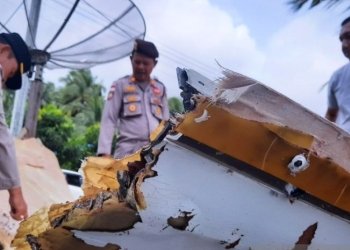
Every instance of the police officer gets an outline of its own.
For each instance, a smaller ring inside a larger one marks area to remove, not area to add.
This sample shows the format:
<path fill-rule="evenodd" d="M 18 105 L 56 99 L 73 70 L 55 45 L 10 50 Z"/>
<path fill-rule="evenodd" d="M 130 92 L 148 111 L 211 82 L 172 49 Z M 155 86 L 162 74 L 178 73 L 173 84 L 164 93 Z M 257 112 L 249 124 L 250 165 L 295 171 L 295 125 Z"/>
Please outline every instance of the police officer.
<path fill-rule="evenodd" d="M 169 111 L 165 86 L 159 81 L 150 77 L 152 71 L 156 65 L 159 54 L 156 47 L 152 42 L 136 39 L 132 53 L 130 57 L 133 74 L 130 76 L 126 76 L 114 82 L 109 91 L 102 116 L 98 144 L 98 150 L 97 154 L 101 156 L 111 156 L 113 136 L 117 128 L 119 135 L 117 141 L 116 149 L 114 153 L 114 158 L 121 158 L 135 152 L 148 143 L 149 143 L 150 133 L 159 125 L 160 121 L 169 119 Z"/>
<path fill-rule="evenodd" d="M 27 218 L 27 205 L 24 199 L 21 188 L 18 169 L 16 161 L 15 147 L 13 139 L 9 132 L 5 119 L 2 96 L 3 94 L 3 89 L 9 89 L 16 90 L 22 87 L 22 74 L 30 70 L 31 62 L 31 57 L 27 46 L 21 37 L 16 33 L 0 33 L 0 80 L 1 84 L 0 93 L 0 190 L 8 190 L 9 194 L 9 202 L 11 209 L 10 215 L 15 219 L 19 220 Z"/>

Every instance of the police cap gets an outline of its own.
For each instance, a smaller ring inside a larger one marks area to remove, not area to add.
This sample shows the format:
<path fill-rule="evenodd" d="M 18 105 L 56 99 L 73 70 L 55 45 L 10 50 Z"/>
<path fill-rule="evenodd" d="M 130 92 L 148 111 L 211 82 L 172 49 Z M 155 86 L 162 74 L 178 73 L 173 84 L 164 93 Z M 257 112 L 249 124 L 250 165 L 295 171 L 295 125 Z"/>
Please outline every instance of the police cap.
<path fill-rule="evenodd" d="M 136 39 L 132 53 L 132 56 L 134 53 L 138 53 L 143 55 L 154 59 L 158 58 L 159 54 L 157 49 L 155 45 L 151 42 L 139 39 Z"/>
<path fill-rule="evenodd" d="M 29 71 L 31 67 L 31 56 L 28 48 L 26 44 L 19 34 L 15 33 L 0 33 L 0 39 L 10 46 L 13 52 L 18 64 L 18 69 L 14 76 L 6 80 L 6 87 L 9 89 L 16 90 L 21 88 L 22 84 L 22 74 Z"/>

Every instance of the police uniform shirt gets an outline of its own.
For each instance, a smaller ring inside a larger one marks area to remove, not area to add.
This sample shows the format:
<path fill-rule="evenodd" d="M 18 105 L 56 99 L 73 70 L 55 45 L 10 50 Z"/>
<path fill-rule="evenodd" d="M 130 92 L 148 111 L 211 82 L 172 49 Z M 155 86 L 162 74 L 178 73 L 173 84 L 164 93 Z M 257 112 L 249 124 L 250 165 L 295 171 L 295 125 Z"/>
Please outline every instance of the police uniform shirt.
<path fill-rule="evenodd" d="M 10 133 L 6 123 L 4 110 L 3 107 L 3 100 L 2 79 L 2 75 L 0 72 L 0 81 L 1 85 L 0 90 L 0 188 L 1 190 L 15 187 L 20 186 L 20 182 L 18 170 L 17 168 L 16 157 L 14 141 Z M 0 70 L 2 73 L 1 64 L 0 66 Z"/>
<path fill-rule="evenodd" d="M 167 101 L 167 97 L 164 85 L 158 81 L 153 80 L 149 83 L 136 83 L 131 76 L 126 76 L 113 83 L 111 87 L 105 104 L 101 122 L 100 132 L 98 144 L 98 154 L 111 154 L 112 143 L 113 135 L 117 129 L 119 134 L 114 155 L 117 159 L 133 153 L 140 149 L 149 142 L 150 133 L 158 127 L 160 120 L 169 120 L 169 111 Z"/>

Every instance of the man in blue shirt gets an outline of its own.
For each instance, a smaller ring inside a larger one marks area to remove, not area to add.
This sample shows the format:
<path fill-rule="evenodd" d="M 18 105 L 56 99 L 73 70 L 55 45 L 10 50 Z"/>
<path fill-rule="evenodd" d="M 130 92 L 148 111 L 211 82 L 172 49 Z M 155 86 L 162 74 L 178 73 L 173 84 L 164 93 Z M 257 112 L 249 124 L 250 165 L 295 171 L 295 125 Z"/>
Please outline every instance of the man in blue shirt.
<path fill-rule="evenodd" d="M 328 108 L 325 117 L 332 122 L 336 122 L 339 126 L 345 130 L 350 133 L 350 61 L 334 73 L 331 78 L 329 82 L 328 95 Z M 341 41 L 343 54 L 350 60 L 350 16 L 341 23 L 341 29 L 339 37 L 340 41 Z"/>

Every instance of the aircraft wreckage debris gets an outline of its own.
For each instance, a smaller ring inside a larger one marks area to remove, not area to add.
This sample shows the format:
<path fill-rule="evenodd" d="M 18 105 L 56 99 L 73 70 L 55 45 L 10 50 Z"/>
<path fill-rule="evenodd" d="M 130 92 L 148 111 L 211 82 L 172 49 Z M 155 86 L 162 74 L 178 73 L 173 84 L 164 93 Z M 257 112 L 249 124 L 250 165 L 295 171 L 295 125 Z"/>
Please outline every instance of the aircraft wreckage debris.
<path fill-rule="evenodd" d="M 84 196 L 73 202 L 58 204 L 39 210 L 21 224 L 11 246 L 22 250 L 45 249 L 142 249 L 146 246 L 154 250 L 165 249 L 283 249 L 306 249 L 310 246 L 319 249 L 339 244 L 350 245 L 349 237 L 350 185 L 349 156 L 348 152 L 350 141 L 346 135 L 339 137 L 333 136 L 342 132 L 331 124 L 314 115 L 255 81 L 226 73 L 226 77 L 214 96 L 196 95 L 192 103 L 193 110 L 174 117 L 167 123 L 162 123 L 151 137 L 151 142 L 134 154 L 121 159 L 114 159 L 98 157 L 87 157 L 82 164 Z M 281 103 L 298 115 L 298 120 L 285 114 L 285 110 L 280 108 Z M 232 233 L 232 228 L 239 228 L 239 232 Z M 301 196 L 294 194 L 299 190 L 303 191 Z M 279 194 L 271 196 L 271 190 Z M 290 196 L 296 199 L 290 203 Z M 186 211 L 196 211 L 196 215 Z M 180 211 L 179 217 L 173 214 Z M 166 224 L 167 230 L 162 230 Z M 315 133 L 311 129 L 312 123 Z"/>
<path fill-rule="evenodd" d="M 189 224 L 189 222 L 195 215 L 192 214 L 192 212 L 182 211 L 180 211 L 180 215 L 177 217 L 169 217 L 167 220 L 168 225 L 176 229 L 181 230 L 186 230 Z"/>
<path fill-rule="evenodd" d="M 153 147 L 146 147 L 137 153 L 121 160 L 96 157 L 88 157 L 82 164 L 82 170 L 84 174 L 84 180 L 83 184 L 84 196 L 73 202 L 68 202 L 64 204 L 55 204 L 48 208 L 42 209 L 38 211 L 21 223 L 16 235 L 12 243 L 12 247 L 19 249 L 63 249 L 67 250 L 72 249 L 120 249 L 120 246 L 107 246 L 103 248 L 98 248 L 90 246 L 79 239 L 76 239 L 70 230 L 119 232 L 128 230 L 134 227 L 135 223 L 142 221 L 137 209 L 146 209 L 146 204 L 141 189 L 141 183 L 147 178 L 156 176 L 156 172 L 152 168 L 158 160 L 158 156 L 164 150 L 164 142 L 159 148 Z M 164 125 L 164 130 L 161 138 L 162 140 L 170 128 L 170 124 Z"/>

